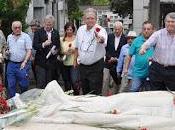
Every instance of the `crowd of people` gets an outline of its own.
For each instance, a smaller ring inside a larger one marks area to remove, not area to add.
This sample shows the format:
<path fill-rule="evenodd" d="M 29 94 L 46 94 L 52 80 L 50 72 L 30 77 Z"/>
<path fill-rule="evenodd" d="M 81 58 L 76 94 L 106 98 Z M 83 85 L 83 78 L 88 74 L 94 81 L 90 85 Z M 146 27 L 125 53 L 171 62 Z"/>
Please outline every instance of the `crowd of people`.
<path fill-rule="evenodd" d="M 6 77 L 8 94 L 8 98 L 15 96 L 17 83 L 20 87 L 20 91 L 23 92 L 28 91 L 30 78 L 29 72 L 32 70 L 36 84 L 36 88 L 44 89 L 49 82 L 53 80 L 59 80 L 61 75 L 64 82 L 64 87 L 65 91 L 73 89 L 74 95 L 85 94 L 93 94 L 106 96 L 109 94 L 108 91 L 112 81 L 115 88 L 113 94 L 124 92 L 137 92 L 145 90 L 162 90 L 175 91 L 175 13 L 173 12 L 166 15 L 165 22 L 165 28 L 156 31 L 153 24 L 147 20 L 143 24 L 141 33 L 137 35 L 135 31 L 131 30 L 126 34 L 123 34 L 124 30 L 122 22 L 118 21 L 115 22 L 113 33 L 107 34 L 106 30 L 101 26 L 97 24 L 97 14 L 96 10 L 92 8 L 89 8 L 84 11 L 83 21 L 84 25 L 80 26 L 77 31 L 73 23 L 67 22 L 64 27 L 64 36 L 60 37 L 59 32 L 54 28 L 55 20 L 52 15 L 48 15 L 44 18 L 42 26 L 38 20 L 33 20 L 30 25 L 31 29 L 29 33 L 22 32 L 22 24 L 19 20 L 12 23 L 12 33 L 7 36 L 7 43 L 1 30 L 0 32 L 0 42 L 1 52 L 0 59 L 1 63 L 0 72 L 0 86 L 3 86 L 3 73 Z M 5 74 L 3 71 L 3 62 L 4 54 L 6 57 L 6 65 Z M 7 46 L 5 50 L 3 50 L 3 46 Z"/>

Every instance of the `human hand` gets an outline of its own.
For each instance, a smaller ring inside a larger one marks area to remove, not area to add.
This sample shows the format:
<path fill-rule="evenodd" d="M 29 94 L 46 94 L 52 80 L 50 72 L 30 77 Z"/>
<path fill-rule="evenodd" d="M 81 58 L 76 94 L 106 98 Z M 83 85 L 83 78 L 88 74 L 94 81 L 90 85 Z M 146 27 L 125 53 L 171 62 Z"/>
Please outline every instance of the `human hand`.
<path fill-rule="evenodd" d="M 43 47 L 49 46 L 52 42 L 51 40 L 45 40 L 47 41 L 43 42 L 42 46 L 43 44 Z"/>
<path fill-rule="evenodd" d="M 21 63 L 20 70 L 25 68 L 25 67 L 27 63 L 28 62 L 24 61 Z"/>
<path fill-rule="evenodd" d="M 123 75 L 126 76 L 128 75 L 128 70 L 126 69 L 123 70 Z"/>
<path fill-rule="evenodd" d="M 76 68 L 78 67 L 78 64 L 76 58 L 73 63 L 73 67 Z"/>
<path fill-rule="evenodd" d="M 69 48 L 66 53 L 66 55 L 71 55 L 73 53 L 73 49 Z"/>
<path fill-rule="evenodd" d="M 139 52 L 140 55 L 142 55 L 146 53 L 146 49 L 142 47 L 141 48 Z"/>

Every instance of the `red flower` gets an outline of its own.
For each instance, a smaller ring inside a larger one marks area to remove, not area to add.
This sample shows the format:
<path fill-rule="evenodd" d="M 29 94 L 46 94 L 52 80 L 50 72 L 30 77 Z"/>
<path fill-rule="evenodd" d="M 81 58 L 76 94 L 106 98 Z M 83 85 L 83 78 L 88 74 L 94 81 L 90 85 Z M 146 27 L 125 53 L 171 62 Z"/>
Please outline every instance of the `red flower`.
<path fill-rule="evenodd" d="M 7 103 L 5 99 L 1 97 L 0 98 L 0 114 L 4 114 L 10 111 L 10 108 Z"/>
<path fill-rule="evenodd" d="M 100 28 L 98 27 L 97 26 L 95 30 L 97 33 L 100 32 Z"/>
<path fill-rule="evenodd" d="M 73 45 L 70 43 L 69 46 L 69 48 Z"/>

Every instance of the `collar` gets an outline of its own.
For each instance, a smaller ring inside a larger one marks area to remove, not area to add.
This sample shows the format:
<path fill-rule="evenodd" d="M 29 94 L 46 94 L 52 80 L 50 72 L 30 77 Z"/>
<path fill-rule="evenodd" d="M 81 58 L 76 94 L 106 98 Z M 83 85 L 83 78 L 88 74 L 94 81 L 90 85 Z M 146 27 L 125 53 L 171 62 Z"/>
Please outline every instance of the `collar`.
<path fill-rule="evenodd" d="M 45 28 L 44 29 L 47 33 L 51 33 L 53 31 L 53 27 L 50 31 L 46 31 Z"/>

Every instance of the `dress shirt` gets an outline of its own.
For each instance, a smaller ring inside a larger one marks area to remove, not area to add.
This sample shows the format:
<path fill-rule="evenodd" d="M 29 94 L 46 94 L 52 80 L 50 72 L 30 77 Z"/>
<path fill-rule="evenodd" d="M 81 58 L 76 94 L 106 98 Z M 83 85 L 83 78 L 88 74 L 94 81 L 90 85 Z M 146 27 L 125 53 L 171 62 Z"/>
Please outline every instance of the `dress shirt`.
<path fill-rule="evenodd" d="M 117 50 L 120 40 L 121 35 L 120 37 L 119 35 L 119 37 L 115 36 L 115 50 Z"/>
<path fill-rule="evenodd" d="M 167 66 L 175 66 L 175 36 L 170 35 L 166 29 L 165 27 L 164 29 L 162 29 L 153 33 L 152 35 L 144 44 L 149 47 L 151 46 L 155 47 L 154 56 L 153 54 L 153 59 L 154 61 L 159 63 L 160 64 Z"/>
<path fill-rule="evenodd" d="M 78 58 L 80 59 L 80 63 L 86 65 L 90 65 L 98 61 L 105 56 L 106 53 L 105 48 L 107 44 L 107 34 L 106 30 L 102 27 L 98 25 L 95 25 L 92 29 L 88 30 L 86 25 L 83 25 L 78 29 L 76 37 L 76 43 L 75 48 L 78 48 L 78 52 L 79 56 Z M 104 39 L 104 43 L 97 43 L 96 37 L 94 32 L 96 27 L 100 28 L 100 32 L 99 30 L 98 35 L 103 37 Z"/>

